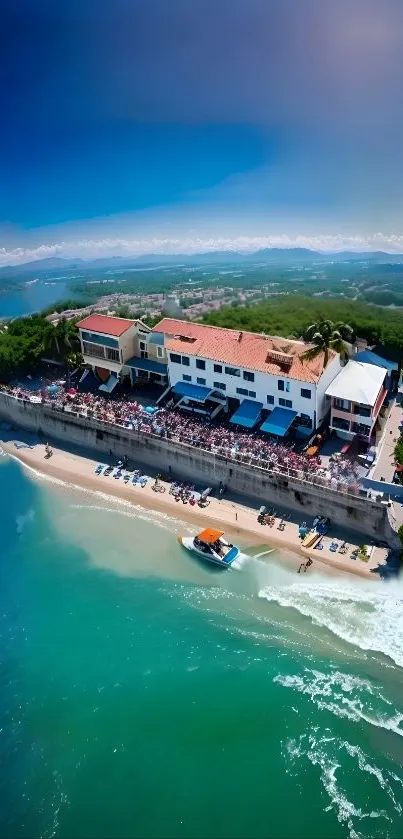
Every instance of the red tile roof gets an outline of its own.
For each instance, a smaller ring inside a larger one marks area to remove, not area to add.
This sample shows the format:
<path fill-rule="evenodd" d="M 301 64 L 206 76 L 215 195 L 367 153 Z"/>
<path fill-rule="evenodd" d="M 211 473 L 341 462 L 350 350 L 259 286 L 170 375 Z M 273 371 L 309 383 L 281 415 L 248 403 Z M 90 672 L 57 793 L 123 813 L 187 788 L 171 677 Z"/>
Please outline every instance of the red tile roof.
<path fill-rule="evenodd" d="M 313 361 L 300 358 L 311 345 L 299 341 L 195 323 L 165 318 L 155 326 L 153 331 L 163 332 L 167 335 L 166 348 L 170 351 L 204 358 L 242 368 L 310 383 L 318 383 L 323 371 L 324 354 L 319 355 Z M 336 353 L 330 349 L 329 360 L 333 359 Z"/>
<path fill-rule="evenodd" d="M 133 320 L 97 314 L 92 314 L 77 323 L 78 328 L 113 336 L 118 337 L 124 333 L 131 326 L 137 322 Z"/>

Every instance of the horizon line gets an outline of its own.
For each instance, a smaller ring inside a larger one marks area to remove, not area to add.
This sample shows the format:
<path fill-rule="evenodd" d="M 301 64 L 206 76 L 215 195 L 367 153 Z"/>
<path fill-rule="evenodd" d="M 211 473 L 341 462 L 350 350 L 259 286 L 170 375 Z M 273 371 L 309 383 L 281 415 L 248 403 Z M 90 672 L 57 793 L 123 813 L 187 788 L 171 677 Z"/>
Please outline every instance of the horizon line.
<path fill-rule="evenodd" d="M 237 254 L 241 256 L 257 254 L 264 250 L 290 251 L 302 249 L 325 256 L 337 255 L 347 251 L 354 254 L 383 252 L 389 255 L 403 255 L 403 234 L 391 234 L 378 233 L 367 236 L 334 234 L 313 236 L 297 235 L 250 236 L 191 238 L 159 238 L 141 239 L 109 238 L 54 242 L 31 247 L 0 248 L 0 268 L 12 268 L 56 257 L 64 261 L 75 261 L 89 262 L 99 259 L 130 259 L 137 260 L 148 257 L 195 257 L 208 254 L 220 253 Z"/>

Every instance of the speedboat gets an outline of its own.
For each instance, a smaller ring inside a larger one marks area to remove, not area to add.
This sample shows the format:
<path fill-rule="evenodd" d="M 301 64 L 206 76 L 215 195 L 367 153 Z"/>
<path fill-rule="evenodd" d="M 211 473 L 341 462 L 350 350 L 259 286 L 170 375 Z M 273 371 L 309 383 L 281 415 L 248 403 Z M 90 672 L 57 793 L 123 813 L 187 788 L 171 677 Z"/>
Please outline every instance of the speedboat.
<path fill-rule="evenodd" d="M 208 528 L 203 530 L 195 537 L 180 536 L 179 541 L 183 547 L 190 551 L 195 553 L 206 561 L 213 564 L 226 568 L 230 567 L 239 556 L 241 552 L 239 548 L 229 543 L 224 537 L 224 532 L 214 529 Z"/>

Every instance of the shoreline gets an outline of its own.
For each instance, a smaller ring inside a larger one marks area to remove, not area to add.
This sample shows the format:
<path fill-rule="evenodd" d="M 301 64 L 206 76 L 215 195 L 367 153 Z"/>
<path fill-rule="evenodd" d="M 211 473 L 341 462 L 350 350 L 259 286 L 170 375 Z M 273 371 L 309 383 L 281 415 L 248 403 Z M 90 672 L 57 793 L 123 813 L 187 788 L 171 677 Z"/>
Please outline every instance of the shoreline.
<path fill-rule="evenodd" d="M 160 481 L 166 488 L 166 492 L 159 494 L 152 491 L 150 482 L 143 488 L 124 483 L 110 476 L 96 475 L 94 471 L 100 461 L 67 452 L 53 446 L 53 457 L 45 459 L 45 448 L 43 444 L 17 449 L 13 442 L 1 442 L 3 450 L 23 465 L 46 477 L 50 477 L 77 488 L 113 496 L 154 511 L 171 515 L 196 526 L 219 526 L 247 543 L 266 545 L 284 550 L 295 567 L 310 557 L 314 560 L 311 569 L 333 574 L 351 574 L 365 579 L 379 580 L 378 576 L 370 570 L 385 562 L 387 551 L 381 548 L 375 548 L 369 562 L 365 564 L 360 560 L 352 560 L 349 555 L 353 547 L 350 541 L 347 555 L 330 552 L 326 543 L 322 551 L 302 548 L 298 534 L 298 525 L 288 521 L 283 531 L 278 530 L 278 521 L 272 528 L 260 525 L 256 518 L 256 510 L 239 503 L 211 497 L 209 506 L 203 509 L 178 502 L 168 492 L 169 483 Z"/>

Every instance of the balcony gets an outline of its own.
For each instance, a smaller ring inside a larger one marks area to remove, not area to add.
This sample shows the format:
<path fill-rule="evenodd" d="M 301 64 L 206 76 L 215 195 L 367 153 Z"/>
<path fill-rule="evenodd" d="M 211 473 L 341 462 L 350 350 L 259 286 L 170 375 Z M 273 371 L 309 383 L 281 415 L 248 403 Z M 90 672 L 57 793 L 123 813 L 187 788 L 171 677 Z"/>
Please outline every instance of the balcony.
<path fill-rule="evenodd" d="M 350 431 L 350 421 L 346 419 L 335 416 L 333 416 L 331 421 L 331 425 L 333 428 L 345 431 Z"/>
<path fill-rule="evenodd" d="M 120 366 L 121 365 L 120 356 L 120 351 L 109 347 L 91 343 L 83 342 L 83 354 L 84 358 L 92 358 L 98 361 L 108 361 Z"/>

